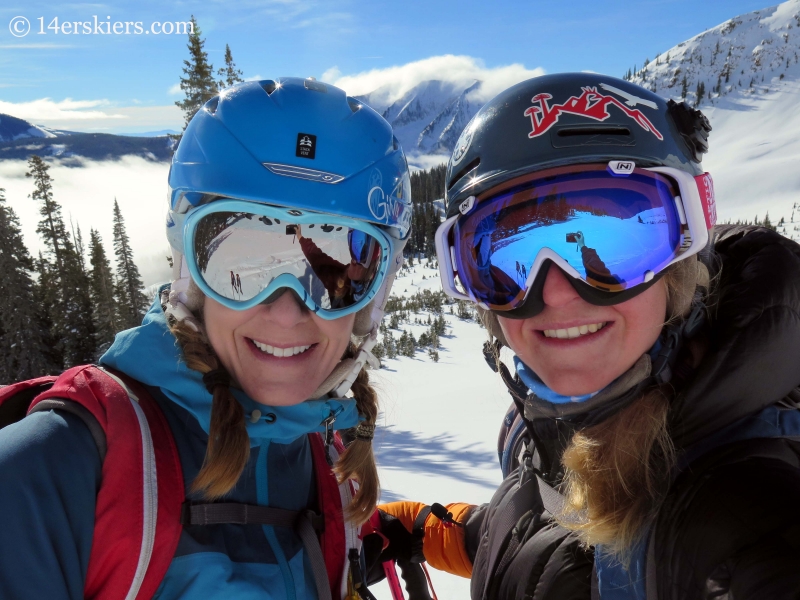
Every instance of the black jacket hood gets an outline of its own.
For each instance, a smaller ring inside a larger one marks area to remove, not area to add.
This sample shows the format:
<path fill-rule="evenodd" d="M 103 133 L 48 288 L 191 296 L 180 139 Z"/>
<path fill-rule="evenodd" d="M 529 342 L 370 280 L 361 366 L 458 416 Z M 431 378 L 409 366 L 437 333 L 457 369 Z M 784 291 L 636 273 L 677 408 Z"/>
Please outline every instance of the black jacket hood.
<path fill-rule="evenodd" d="M 718 256 L 708 264 L 712 280 L 716 279 L 717 291 L 710 307 L 711 319 L 706 328 L 709 343 L 706 353 L 682 392 L 673 401 L 671 429 L 673 439 L 678 448 L 684 448 L 741 419 L 779 401 L 800 385 L 800 245 L 768 229 L 728 225 L 713 228 L 711 242 Z"/>

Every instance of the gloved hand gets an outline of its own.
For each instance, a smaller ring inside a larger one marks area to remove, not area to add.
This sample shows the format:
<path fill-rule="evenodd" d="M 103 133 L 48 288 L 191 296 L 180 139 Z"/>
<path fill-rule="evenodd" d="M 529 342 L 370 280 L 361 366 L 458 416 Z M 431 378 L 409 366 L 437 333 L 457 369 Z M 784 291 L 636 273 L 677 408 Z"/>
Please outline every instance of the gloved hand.
<path fill-rule="evenodd" d="M 370 520 L 362 529 L 362 538 L 367 570 L 366 576 L 368 586 L 385 578 L 383 563 L 387 561 L 395 561 L 400 565 L 413 564 L 418 564 L 424 560 L 423 547 L 423 539 L 424 531 L 419 531 L 416 535 L 409 531 L 400 519 L 378 508 Z"/>

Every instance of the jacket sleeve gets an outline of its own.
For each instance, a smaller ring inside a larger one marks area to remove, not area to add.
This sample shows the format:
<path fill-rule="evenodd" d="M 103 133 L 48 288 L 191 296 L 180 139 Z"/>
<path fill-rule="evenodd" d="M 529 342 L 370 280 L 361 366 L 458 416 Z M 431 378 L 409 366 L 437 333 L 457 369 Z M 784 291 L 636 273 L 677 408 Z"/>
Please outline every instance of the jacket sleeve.
<path fill-rule="evenodd" d="M 323 252 L 313 241 L 306 237 L 301 237 L 299 241 L 302 250 L 308 261 L 318 267 L 329 269 L 333 269 L 340 272 L 344 270 L 346 265 L 342 264 Z"/>
<path fill-rule="evenodd" d="M 16 599 L 31 598 L 46 598 L 50 600 L 81 600 L 90 556 L 94 525 L 96 496 L 100 486 L 102 466 L 99 453 L 89 430 L 78 417 L 68 413 L 52 411 L 34 413 L 15 424 L 0 429 L 0 598 Z"/>
<path fill-rule="evenodd" d="M 433 514 L 429 514 L 425 521 L 424 528 L 423 553 L 427 562 L 433 567 L 462 577 L 469 578 L 472 572 L 472 560 L 467 550 L 465 531 L 468 527 L 460 527 L 443 522 Z M 381 505 L 377 508 L 399 519 L 410 533 L 413 529 L 414 522 L 418 514 L 426 505 L 422 503 L 406 501 L 402 501 Z M 470 519 L 470 514 L 476 506 L 462 503 L 446 504 L 446 509 L 452 513 L 454 521 L 467 524 Z"/>

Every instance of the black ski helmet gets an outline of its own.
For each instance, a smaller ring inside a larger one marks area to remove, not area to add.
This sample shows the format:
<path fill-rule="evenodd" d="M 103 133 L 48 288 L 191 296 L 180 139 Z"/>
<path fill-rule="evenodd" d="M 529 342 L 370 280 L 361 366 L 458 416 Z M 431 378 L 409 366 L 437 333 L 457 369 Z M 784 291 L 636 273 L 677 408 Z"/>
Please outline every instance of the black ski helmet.
<path fill-rule="evenodd" d="M 634 161 L 638 167 L 673 167 L 696 177 L 704 173 L 700 165 L 703 154 L 708 151 L 708 135 L 712 127 L 704 115 L 684 102 L 669 101 L 638 85 L 609 76 L 593 73 L 561 73 L 528 79 L 502 92 L 481 108 L 460 135 L 447 167 L 445 199 L 448 218 L 459 214 L 459 207 L 468 197 L 480 195 L 514 178 L 545 169 L 573 164 L 606 163 L 613 160 Z M 583 299 L 597 305 L 615 305 L 634 297 L 656 283 L 664 275 L 663 270 L 648 282 L 620 292 L 606 292 L 568 276 L 568 281 Z M 543 308 L 542 291 L 551 262 L 546 261 L 535 280 L 523 305 L 513 310 L 503 312 L 503 317 L 524 319 L 538 314 Z"/>
<path fill-rule="evenodd" d="M 700 158 L 709 149 L 707 140 L 711 127 L 705 116 L 685 103 L 669 101 L 638 85 L 612 77 L 593 73 L 563 73 L 537 77 L 520 83 L 502 92 L 481 108 L 461 134 L 448 164 L 446 175 L 446 204 L 448 218 L 458 213 L 458 206 L 468 197 L 477 195 L 518 176 L 552 167 L 583 163 L 601 163 L 613 160 L 631 160 L 641 167 L 667 166 L 683 170 L 693 175 L 701 175 Z"/>

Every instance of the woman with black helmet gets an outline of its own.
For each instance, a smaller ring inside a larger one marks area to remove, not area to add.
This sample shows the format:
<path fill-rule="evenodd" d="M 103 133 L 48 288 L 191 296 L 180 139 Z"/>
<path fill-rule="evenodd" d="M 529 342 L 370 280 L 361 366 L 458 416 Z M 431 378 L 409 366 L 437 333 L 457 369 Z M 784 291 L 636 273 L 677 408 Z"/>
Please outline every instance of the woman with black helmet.
<path fill-rule="evenodd" d="M 500 446 L 506 478 L 488 506 L 448 505 L 457 526 L 437 518 L 420 503 L 398 502 L 382 506 L 382 520 L 398 554 L 406 531 L 424 534 L 423 553 L 432 566 L 470 577 L 472 599 L 585 599 L 800 598 L 800 288 L 800 246 L 774 232 L 754 227 L 717 226 L 712 180 L 700 165 L 711 127 L 700 111 L 664 99 L 631 83 L 596 74 L 579 73 L 543 76 L 511 87 L 484 106 L 461 135 L 447 170 L 447 219 L 436 235 L 443 286 L 449 295 L 476 303 L 491 337 L 484 354 L 507 385 L 514 402 Z M 514 353 L 515 375 L 499 358 L 503 345 Z"/>

